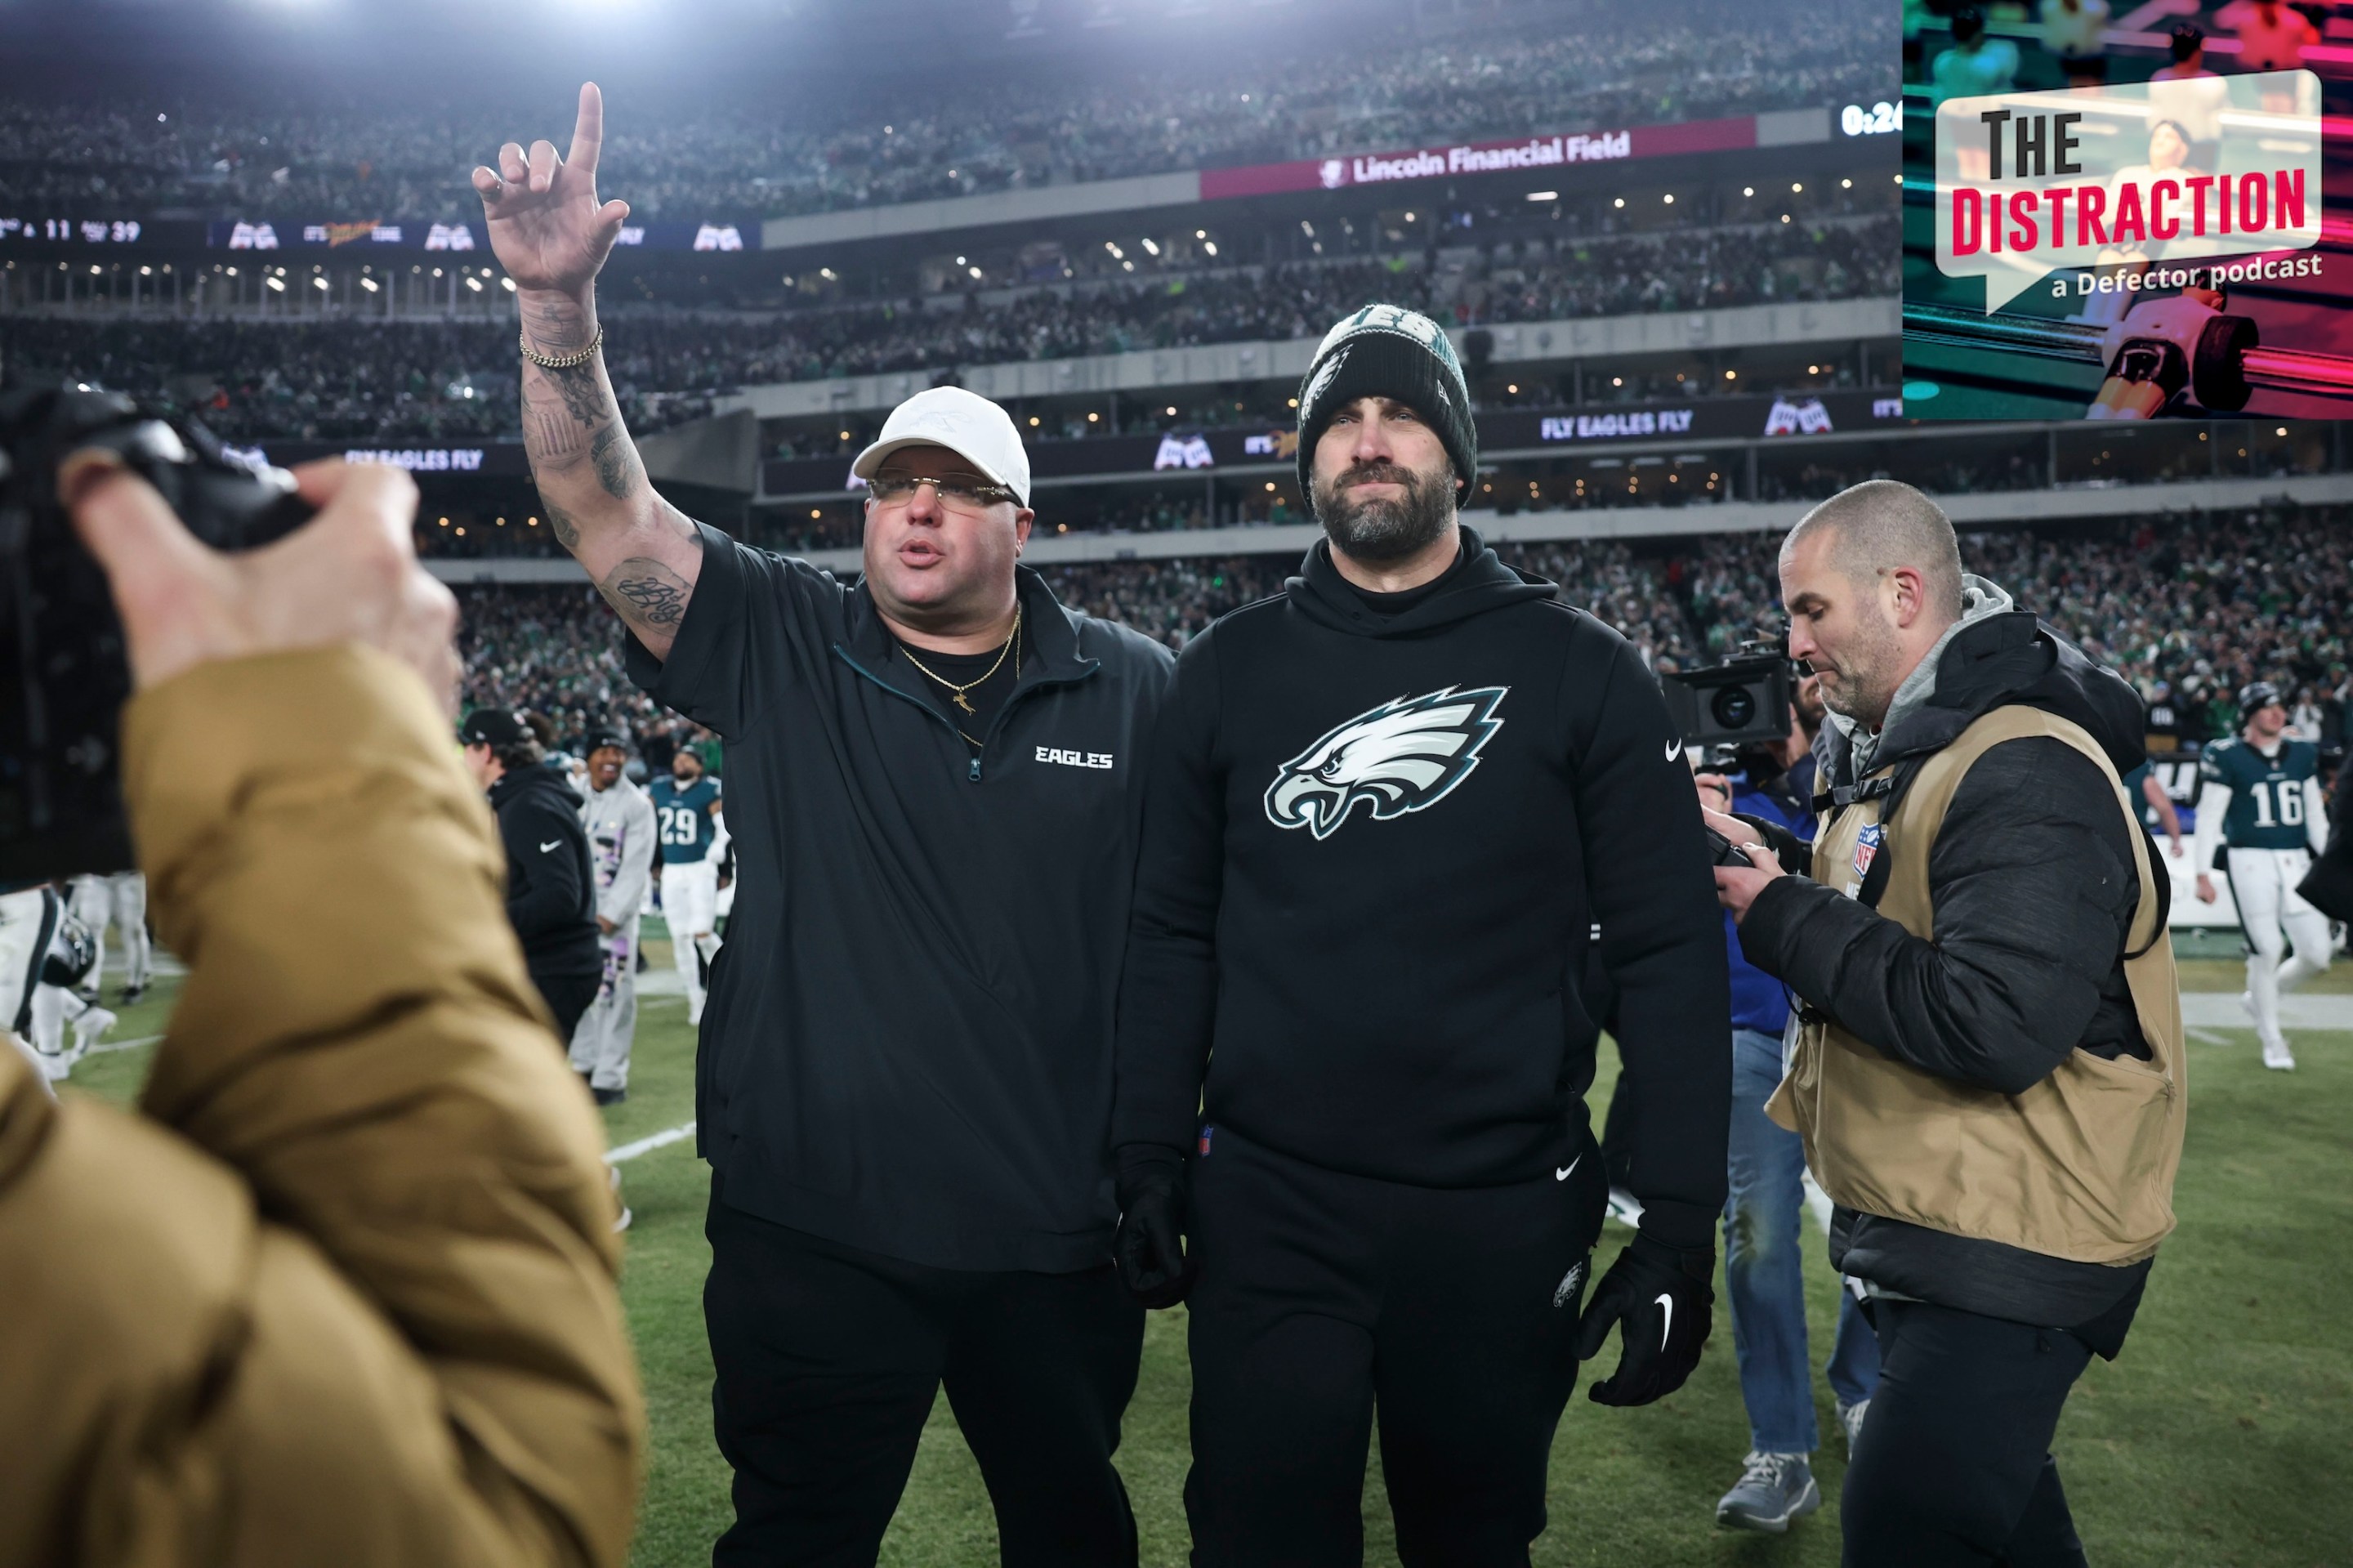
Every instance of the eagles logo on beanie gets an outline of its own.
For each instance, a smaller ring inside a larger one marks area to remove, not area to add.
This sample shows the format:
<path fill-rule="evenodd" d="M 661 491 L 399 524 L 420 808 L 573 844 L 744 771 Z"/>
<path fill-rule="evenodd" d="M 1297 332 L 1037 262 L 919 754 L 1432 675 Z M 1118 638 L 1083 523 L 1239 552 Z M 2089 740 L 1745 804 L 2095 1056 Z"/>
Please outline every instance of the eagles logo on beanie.
<path fill-rule="evenodd" d="M 1371 304 L 1351 313 L 1335 324 L 1320 344 L 1299 393 L 1298 475 L 1303 493 L 1312 497 L 1314 450 L 1338 410 L 1366 396 L 1386 397 L 1408 405 L 1422 416 L 1440 440 L 1455 469 L 1458 498 L 1477 472 L 1477 436 L 1465 379 L 1451 340 L 1438 323 L 1419 313 L 1388 304 Z"/>

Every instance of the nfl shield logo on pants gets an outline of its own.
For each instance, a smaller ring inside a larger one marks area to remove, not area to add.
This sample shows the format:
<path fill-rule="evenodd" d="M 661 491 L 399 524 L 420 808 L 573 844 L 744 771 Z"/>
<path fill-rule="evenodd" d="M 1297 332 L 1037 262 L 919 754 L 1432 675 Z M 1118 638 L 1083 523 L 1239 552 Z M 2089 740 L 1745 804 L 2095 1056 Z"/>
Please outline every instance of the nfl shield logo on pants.
<path fill-rule="evenodd" d="M 1864 879 L 1883 844 L 1884 835 L 1884 825 L 1874 822 L 1864 827 L 1858 835 L 1853 856 L 1853 873 L 1858 881 Z"/>

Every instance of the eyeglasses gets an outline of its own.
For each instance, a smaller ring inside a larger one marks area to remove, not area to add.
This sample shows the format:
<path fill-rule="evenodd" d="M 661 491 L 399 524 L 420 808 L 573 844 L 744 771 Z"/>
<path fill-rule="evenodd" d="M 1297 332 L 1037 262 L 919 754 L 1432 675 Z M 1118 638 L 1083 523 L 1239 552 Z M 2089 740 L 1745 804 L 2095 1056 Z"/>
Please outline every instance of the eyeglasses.
<path fill-rule="evenodd" d="M 1018 500 L 1014 492 L 1007 487 L 972 479 L 902 476 L 877 476 L 869 482 L 870 493 L 878 503 L 893 506 L 910 502 L 919 486 L 931 485 L 942 504 L 955 511 L 976 513 L 996 503 Z"/>

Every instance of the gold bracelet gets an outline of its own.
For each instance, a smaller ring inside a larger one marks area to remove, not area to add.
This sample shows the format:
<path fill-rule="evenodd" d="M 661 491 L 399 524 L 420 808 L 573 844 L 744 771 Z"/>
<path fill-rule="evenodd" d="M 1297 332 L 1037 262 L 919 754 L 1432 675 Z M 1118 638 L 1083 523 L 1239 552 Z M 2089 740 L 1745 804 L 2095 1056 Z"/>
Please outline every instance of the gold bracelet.
<path fill-rule="evenodd" d="M 586 363 L 596 355 L 602 342 L 603 331 L 601 322 L 592 341 L 583 349 L 573 355 L 554 357 L 542 355 L 530 347 L 526 337 L 519 336 L 519 345 L 524 357 L 539 366 L 548 369 L 569 369 Z"/>

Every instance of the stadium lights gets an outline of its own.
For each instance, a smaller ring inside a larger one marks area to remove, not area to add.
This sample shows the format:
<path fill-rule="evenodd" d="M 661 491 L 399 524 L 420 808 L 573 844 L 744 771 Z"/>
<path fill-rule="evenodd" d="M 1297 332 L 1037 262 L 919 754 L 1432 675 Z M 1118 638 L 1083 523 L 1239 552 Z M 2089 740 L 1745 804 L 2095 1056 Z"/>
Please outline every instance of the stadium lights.
<path fill-rule="evenodd" d="M 282 292 L 285 286 L 282 281 L 274 276 L 265 278 L 266 286 L 272 290 Z"/>
<path fill-rule="evenodd" d="M 1207 239 L 1206 230 L 1197 229 L 1196 234 L 1196 239 Z"/>
<path fill-rule="evenodd" d="M 1802 183 L 1799 182 L 1793 182 L 1791 187 L 1792 194 L 1801 193 L 1803 189 Z"/>
<path fill-rule="evenodd" d="M 1147 237 L 1141 241 L 1142 246 L 1148 255 L 1157 257 L 1160 253 L 1160 249 L 1153 239 Z"/>
<path fill-rule="evenodd" d="M 1087 421 L 1091 423 L 1098 422 L 1100 418 L 1099 414 L 1091 410 L 1087 415 Z"/>
<path fill-rule="evenodd" d="M 1115 259 L 1124 259 L 1124 253 L 1115 242 L 1104 241 L 1104 249 Z"/>
<path fill-rule="evenodd" d="M 955 258 L 955 264 L 959 266 L 964 266 L 967 264 L 967 259 L 965 255 L 960 255 Z"/>
<path fill-rule="evenodd" d="M 526 522 L 527 525 L 532 526 L 537 526 L 540 521 L 535 515 L 527 517 Z"/>
<path fill-rule="evenodd" d="M 1131 260 L 1123 260 L 1122 265 L 1124 270 L 1130 272 L 1134 271 L 1134 263 Z"/>
<path fill-rule="evenodd" d="M 1727 369 L 1725 373 L 1725 378 L 1728 381 L 1736 379 L 1736 371 Z"/>
<path fill-rule="evenodd" d="M 313 286 L 322 291 L 329 291 L 331 288 L 330 281 L 322 276 L 319 277 L 314 277 L 311 281 Z"/>
<path fill-rule="evenodd" d="M 1622 387 L 1623 384 L 1622 377 L 1613 377 L 1611 384 L 1613 387 Z"/>
<path fill-rule="evenodd" d="M 1215 242 L 1205 242 L 1204 247 L 1205 252 L 1210 257 L 1214 258 L 1219 254 L 1218 248 Z"/>
<path fill-rule="evenodd" d="M 1040 424 L 1040 418 L 1037 416 L 1033 415 L 1029 418 L 1029 423 L 1031 428 L 1038 428 Z"/>
<path fill-rule="evenodd" d="M 1626 205 L 1623 196 L 1616 198 L 1613 204 L 1615 208 L 1619 208 L 1622 209 Z"/>
<path fill-rule="evenodd" d="M 813 520 L 820 519 L 822 515 L 822 512 L 821 508 L 813 508 L 810 514 Z"/>
<path fill-rule="evenodd" d="M 441 268 L 437 267 L 432 270 L 432 276 L 438 279 L 443 275 L 443 271 Z"/>
<path fill-rule="evenodd" d="M 1410 224 L 1416 221 L 1416 214 L 1409 210 L 1404 216 L 1404 222 Z"/>
<path fill-rule="evenodd" d="M 1515 384 L 1507 385 L 1507 395 L 1516 395 L 1519 391 L 1519 387 Z"/>
<path fill-rule="evenodd" d="M 1301 227 L 1304 234 L 1311 238 L 1314 238 L 1314 231 L 1311 221 L 1302 218 Z"/>
<path fill-rule="evenodd" d="M 1547 190 L 1529 193 L 1525 199 L 1531 202 L 1548 202 L 1559 199 L 1557 191 Z"/>
<path fill-rule="evenodd" d="M 1753 197 L 1755 194 L 1754 186 L 1744 186 L 1743 192 L 1744 197 Z"/>
<path fill-rule="evenodd" d="M 2288 434 L 2287 428 L 2283 426 L 2275 429 L 2275 435 L 2281 437 L 2284 437 Z"/>
<path fill-rule="evenodd" d="M 480 292 L 482 287 L 479 279 L 470 276 L 465 281 L 468 288 L 471 291 Z M 320 285 L 324 286 L 322 279 Z"/>
<path fill-rule="evenodd" d="M 828 267 L 819 269 L 819 276 L 828 281 L 839 281 L 838 275 Z"/>
<path fill-rule="evenodd" d="M 227 276 L 237 276 L 237 269 L 233 266 L 227 269 Z"/>
<path fill-rule="evenodd" d="M 1845 190 L 1852 187 L 1852 178 L 1842 178 L 1841 182 L 1841 188 Z"/>
<path fill-rule="evenodd" d="M 1666 205 L 1672 205 L 1675 199 L 1672 193 L 1668 193 L 1663 196 L 1663 203 Z"/>
<path fill-rule="evenodd" d="M 1269 492 L 1274 492 L 1277 487 L 1275 482 L 1269 481 L 1265 484 L 1265 489 Z"/>
<path fill-rule="evenodd" d="M 1780 221 L 1786 224 L 1792 221 L 1791 215 L 1786 213 L 1781 216 Z"/>
<path fill-rule="evenodd" d="M 140 275 L 144 276 L 152 275 L 153 271 L 152 266 L 142 265 L 140 269 Z"/>
<path fill-rule="evenodd" d="M 439 525 L 443 527 L 447 527 L 450 526 L 450 519 L 447 516 L 443 516 L 438 519 Z"/>
<path fill-rule="evenodd" d="M 502 526 L 506 524 L 506 520 L 503 516 L 500 516 L 495 519 L 496 525 Z"/>
<path fill-rule="evenodd" d="M 361 281 L 362 287 L 368 291 L 372 292 L 378 291 L 380 285 L 372 278 L 364 277 Z"/>
<path fill-rule="evenodd" d="M 1164 412 L 1169 417 L 1175 417 L 1178 411 L 1175 406 L 1168 406 Z"/>
<path fill-rule="evenodd" d="M 1295 397 L 1288 399 L 1288 405 L 1292 409 L 1296 409 L 1298 406 L 1298 400 Z"/>
<path fill-rule="evenodd" d="M 975 280 L 980 280 L 983 276 L 983 270 L 976 266 L 973 266 L 968 269 L 969 276 Z"/>

